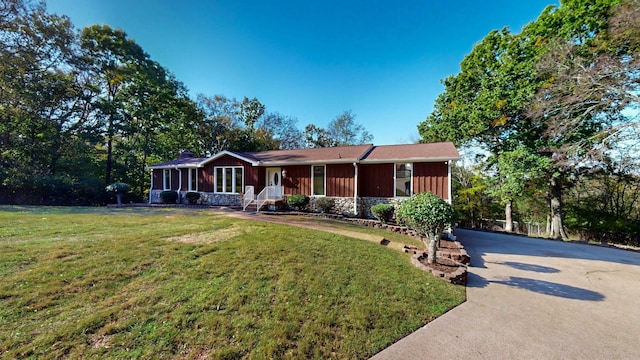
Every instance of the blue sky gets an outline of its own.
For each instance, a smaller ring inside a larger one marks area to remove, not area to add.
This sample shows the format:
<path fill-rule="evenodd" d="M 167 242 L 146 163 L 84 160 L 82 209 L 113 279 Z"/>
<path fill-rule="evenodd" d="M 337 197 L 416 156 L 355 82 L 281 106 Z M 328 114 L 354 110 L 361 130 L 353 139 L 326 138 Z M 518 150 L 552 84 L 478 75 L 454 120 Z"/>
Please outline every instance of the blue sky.
<path fill-rule="evenodd" d="M 240 99 L 257 97 L 270 111 L 297 118 L 299 129 L 310 123 L 323 127 L 346 110 L 350 110 L 374 137 L 373 142 L 377 145 L 411 143 L 419 139 L 417 125 L 431 113 L 435 99 L 443 90 L 440 80 L 459 72 L 459 63 L 489 31 L 507 26 L 516 33 L 527 23 L 536 19 L 547 5 L 558 5 L 558 1 L 549 0 L 443 1 L 413 0 L 397 1 L 258 1 L 226 0 L 222 1 L 108 0 L 47 0 L 48 11 L 69 16 L 77 28 L 95 24 L 105 24 L 125 30 L 150 56 L 172 72 L 188 87 L 193 98 L 200 93 L 210 96 L 219 94 Z"/>

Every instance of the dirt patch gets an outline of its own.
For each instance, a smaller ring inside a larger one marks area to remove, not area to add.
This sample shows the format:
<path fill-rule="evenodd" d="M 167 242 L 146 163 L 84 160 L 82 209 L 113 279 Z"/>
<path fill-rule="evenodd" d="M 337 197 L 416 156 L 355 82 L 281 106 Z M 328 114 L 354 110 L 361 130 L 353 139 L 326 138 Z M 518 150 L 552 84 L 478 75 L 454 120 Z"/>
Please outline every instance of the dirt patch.
<path fill-rule="evenodd" d="M 239 226 L 234 225 L 227 228 L 218 229 L 214 231 L 191 234 L 175 237 L 167 238 L 168 241 L 173 241 L 192 244 L 210 244 L 217 243 L 228 240 L 232 238 L 240 235 L 243 233 L 243 229 Z"/>

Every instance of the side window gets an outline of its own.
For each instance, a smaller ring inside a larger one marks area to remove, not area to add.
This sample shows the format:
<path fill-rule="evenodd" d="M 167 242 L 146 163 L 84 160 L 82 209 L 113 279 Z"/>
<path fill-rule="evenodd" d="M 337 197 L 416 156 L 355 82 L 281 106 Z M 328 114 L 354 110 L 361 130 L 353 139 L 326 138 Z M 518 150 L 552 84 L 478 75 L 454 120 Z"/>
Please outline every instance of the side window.
<path fill-rule="evenodd" d="M 312 170 L 312 195 L 318 195 L 322 196 L 326 195 L 325 186 L 325 169 L 326 169 L 324 165 L 318 166 L 313 165 Z"/>
<path fill-rule="evenodd" d="M 395 164 L 395 197 L 410 197 L 412 194 L 412 163 L 407 163 L 405 164 Z"/>
<path fill-rule="evenodd" d="M 171 190 L 171 170 L 169 169 L 164 169 L 163 172 L 164 176 L 163 177 L 163 189 L 166 190 Z"/>

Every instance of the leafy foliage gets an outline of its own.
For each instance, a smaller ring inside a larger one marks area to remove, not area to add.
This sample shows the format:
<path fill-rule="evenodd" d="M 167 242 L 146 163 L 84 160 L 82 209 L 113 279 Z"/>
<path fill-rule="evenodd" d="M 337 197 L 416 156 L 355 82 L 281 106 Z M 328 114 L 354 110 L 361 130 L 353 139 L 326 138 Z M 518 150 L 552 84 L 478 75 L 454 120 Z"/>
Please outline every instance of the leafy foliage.
<path fill-rule="evenodd" d="M 116 193 L 126 193 L 130 191 L 131 189 L 129 185 L 125 183 L 121 182 L 116 182 L 111 184 L 106 187 L 106 191 Z"/>
<path fill-rule="evenodd" d="M 200 198 L 201 196 L 199 192 L 187 192 L 185 195 L 185 197 L 189 204 L 193 205 L 197 204 L 197 202 Z"/>
<path fill-rule="evenodd" d="M 176 191 L 172 190 L 165 190 L 167 191 L 162 191 L 159 196 L 160 196 L 161 201 L 166 204 L 174 204 L 177 202 L 178 198 L 178 194 Z"/>
<path fill-rule="evenodd" d="M 307 196 L 303 194 L 293 194 L 287 198 L 287 204 L 291 207 L 295 209 L 301 210 L 305 208 L 309 203 L 311 199 Z"/>
<path fill-rule="evenodd" d="M 428 250 L 428 263 L 436 263 L 436 258 L 437 244 L 441 235 L 447 226 L 451 226 L 454 220 L 455 213 L 453 207 L 439 196 L 429 192 L 416 194 L 407 200 L 403 201 L 397 213 L 397 219 L 402 223 L 413 229 L 426 238 L 425 244 Z"/>
<path fill-rule="evenodd" d="M 371 213 L 382 223 L 386 223 L 390 221 L 393 217 L 395 210 L 394 205 L 381 203 L 375 205 L 371 207 Z"/>
<path fill-rule="evenodd" d="M 335 204 L 334 205 L 334 201 L 332 198 L 324 197 L 319 197 L 315 198 L 315 206 L 320 212 L 325 213 L 330 213 L 332 210 Z"/>
<path fill-rule="evenodd" d="M 446 227 L 451 225 L 454 220 L 454 214 L 453 207 L 439 196 L 429 192 L 425 192 L 417 194 L 402 202 L 396 216 L 401 223 L 405 224 L 419 233 L 429 238 L 439 237 Z"/>

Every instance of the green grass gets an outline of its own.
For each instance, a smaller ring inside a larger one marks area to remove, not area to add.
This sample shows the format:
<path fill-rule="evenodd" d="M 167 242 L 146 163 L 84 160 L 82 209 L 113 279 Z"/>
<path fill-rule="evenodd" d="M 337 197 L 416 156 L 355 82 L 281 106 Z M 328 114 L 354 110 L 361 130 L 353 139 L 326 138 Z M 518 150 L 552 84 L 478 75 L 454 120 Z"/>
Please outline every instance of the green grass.
<path fill-rule="evenodd" d="M 367 358 L 465 300 L 464 287 L 451 285 L 419 270 L 409 263 L 407 255 L 369 242 L 296 227 L 234 219 L 215 212 L 171 209 L 131 209 L 0 207 L 0 358 L 217 358 Z"/>

